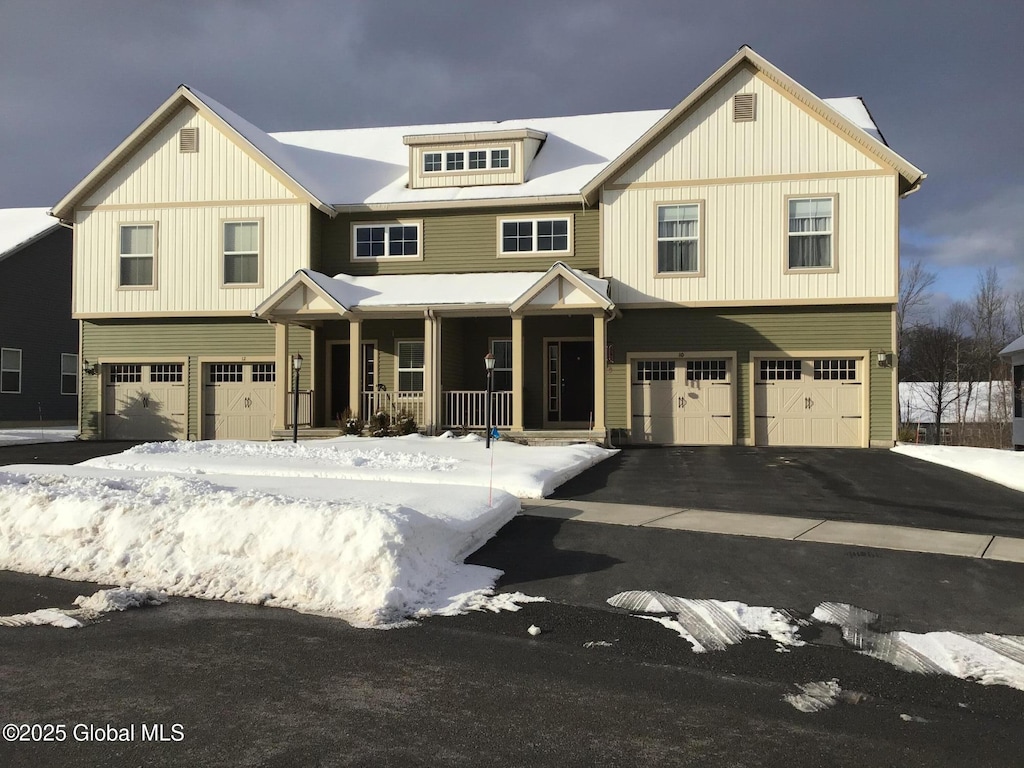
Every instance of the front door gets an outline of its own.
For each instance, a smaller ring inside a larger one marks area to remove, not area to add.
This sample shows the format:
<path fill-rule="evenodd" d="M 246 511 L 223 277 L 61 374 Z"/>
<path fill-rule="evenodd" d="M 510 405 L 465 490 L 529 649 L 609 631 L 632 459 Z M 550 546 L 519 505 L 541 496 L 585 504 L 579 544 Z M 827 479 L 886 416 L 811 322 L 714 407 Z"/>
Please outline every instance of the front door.
<path fill-rule="evenodd" d="M 566 340 L 562 341 L 548 341 L 547 346 L 547 373 L 548 377 L 547 422 L 574 423 L 586 427 L 592 423 L 594 406 L 594 349 L 592 340 Z"/>
<path fill-rule="evenodd" d="M 328 411 L 330 422 L 337 422 L 345 410 L 351 408 L 356 404 L 350 386 L 350 364 L 349 343 L 333 343 L 329 345 L 329 359 L 330 375 Z M 373 391 L 375 384 L 375 345 L 371 341 L 362 344 L 362 357 L 361 386 L 364 391 Z"/>

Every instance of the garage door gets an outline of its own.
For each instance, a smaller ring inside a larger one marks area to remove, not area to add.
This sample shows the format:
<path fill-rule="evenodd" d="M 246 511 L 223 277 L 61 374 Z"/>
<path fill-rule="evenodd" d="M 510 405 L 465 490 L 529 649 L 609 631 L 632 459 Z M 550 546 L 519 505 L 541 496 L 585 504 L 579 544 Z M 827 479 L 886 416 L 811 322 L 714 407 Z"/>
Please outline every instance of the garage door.
<path fill-rule="evenodd" d="M 105 366 L 104 417 L 104 435 L 105 439 L 152 440 L 184 439 L 186 435 L 187 394 L 184 379 L 184 363 L 162 363 L 158 364 L 110 364 Z"/>
<path fill-rule="evenodd" d="M 205 366 L 204 375 L 204 439 L 270 440 L 271 435 L 276 372 L 274 363 L 218 363 Z"/>
<path fill-rule="evenodd" d="M 755 359 L 755 442 L 759 445 L 804 446 L 843 446 L 858 447 L 862 445 L 863 415 L 863 358 Z"/>
<path fill-rule="evenodd" d="M 733 443 L 732 386 L 733 376 L 731 359 L 721 358 L 681 360 L 669 359 L 636 360 L 632 372 L 632 441 L 636 443 L 702 445 L 727 445 Z"/>

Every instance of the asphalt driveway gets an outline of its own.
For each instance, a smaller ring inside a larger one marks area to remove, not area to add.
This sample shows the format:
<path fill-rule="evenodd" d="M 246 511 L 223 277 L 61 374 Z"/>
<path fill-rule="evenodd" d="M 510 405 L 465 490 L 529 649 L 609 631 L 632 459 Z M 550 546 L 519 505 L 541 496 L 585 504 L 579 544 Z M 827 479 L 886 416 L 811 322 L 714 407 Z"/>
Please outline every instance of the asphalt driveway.
<path fill-rule="evenodd" d="M 552 498 L 779 515 L 926 528 L 971 533 L 1024 537 L 1024 493 L 951 469 L 884 450 L 842 449 L 713 447 L 670 447 L 662 448 L 628 448 L 559 487 Z"/>

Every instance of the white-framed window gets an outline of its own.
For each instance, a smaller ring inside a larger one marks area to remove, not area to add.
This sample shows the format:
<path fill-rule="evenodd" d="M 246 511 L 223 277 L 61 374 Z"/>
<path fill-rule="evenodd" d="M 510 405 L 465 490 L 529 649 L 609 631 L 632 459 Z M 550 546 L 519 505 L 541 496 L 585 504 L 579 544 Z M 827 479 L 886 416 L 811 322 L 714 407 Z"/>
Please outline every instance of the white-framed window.
<path fill-rule="evenodd" d="M 61 365 L 61 381 L 60 390 L 62 395 L 78 395 L 79 376 L 78 355 L 72 354 L 62 353 L 60 357 Z"/>
<path fill-rule="evenodd" d="M 567 253 L 570 249 L 570 218 L 553 218 L 551 219 L 531 219 L 501 220 L 500 225 L 501 238 L 500 253 L 505 254 L 528 253 Z"/>
<path fill-rule="evenodd" d="M 172 363 L 170 364 L 154 364 L 150 366 L 150 375 L 149 379 L 151 383 L 183 383 L 184 367 L 181 363 Z"/>
<path fill-rule="evenodd" d="M 424 173 L 438 172 L 442 170 L 442 154 L 439 152 L 428 152 L 423 154 L 423 169 Z"/>
<path fill-rule="evenodd" d="M 509 169 L 511 165 L 511 147 L 495 148 L 479 147 L 456 150 L 447 150 L 443 152 L 423 152 L 423 173 L 470 171 L 479 171 L 493 169 Z"/>
<path fill-rule="evenodd" d="M 154 285 L 155 239 L 155 224 L 126 224 L 120 226 L 119 238 L 120 242 L 119 273 L 119 285 L 125 287 L 150 287 Z"/>
<path fill-rule="evenodd" d="M 260 280 L 259 270 L 260 254 L 260 225 L 258 221 L 230 221 L 224 223 L 223 237 L 224 247 L 224 284 L 229 285 L 251 285 L 258 284 Z"/>
<path fill-rule="evenodd" d="M 848 380 L 853 381 L 857 379 L 857 360 L 852 358 L 838 358 L 834 359 L 815 359 L 813 363 L 813 379 L 818 380 Z"/>
<path fill-rule="evenodd" d="M 420 235 L 421 227 L 418 222 L 397 222 L 382 224 L 354 225 L 354 259 L 413 258 L 420 258 Z"/>
<path fill-rule="evenodd" d="M 494 391 L 512 391 L 512 339 L 492 339 L 490 345 L 490 351 L 495 359 L 492 382 Z"/>
<path fill-rule="evenodd" d="M 209 384 L 228 383 L 239 383 L 243 381 L 243 365 L 235 363 L 233 364 L 213 364 L 209 366 Z"/>
<path fill-rule="evenodd" d="M 661 205 L 657 206 L 657 270 L 659 274 L 688 273 L 700 273 L 700 205 L 696 203 Z"/>
<path fill-rule="evenodd" d="M 832 269 L 834 264 L 833 244 L 835 199 L 831 197 L 811 197 L 807 198 L 789 198 L 788 203 L 788 255 L 787 264 L 789 270 L 812 269 Z"/>
<path fill-rule="evenodd" d="M 422 392 L 424 388 L 424 342 L 421 340 L 397 341 L 398 373 L 398 392 Z"/>
<path fill-rule="evenodd" d="M 22 349 L 2 348 L 0 352 L 0 393 L 9 394 L 21 394 L 22 376 Z"/>
<path fill-rule="evenodd" d="M 142 380 L 142 366 L 139 364 L 112 364 L 107 367 L 107 375 L 108 383 L 112 384 L 125 383 L 140 383 Z"/>
<path fill-rule="evenodd" d="M 276 381 L 276 363 L 254 363 L 252 367 L 252 381 L 255 383 L 270 383 Z"/>
<path fill-rule="evenodd" d="M 636 362 L 636 382 L 653 381 L 675 381 L 676 363 L 674 360 L 640 360 Z"/>
<path fill-rule="evenodd" d="M 687 381 L 727 381 L 727 361 L 723 359 L 707 359 L 705 360 L 690 360 L 686 362 L 686 377 Z"/>

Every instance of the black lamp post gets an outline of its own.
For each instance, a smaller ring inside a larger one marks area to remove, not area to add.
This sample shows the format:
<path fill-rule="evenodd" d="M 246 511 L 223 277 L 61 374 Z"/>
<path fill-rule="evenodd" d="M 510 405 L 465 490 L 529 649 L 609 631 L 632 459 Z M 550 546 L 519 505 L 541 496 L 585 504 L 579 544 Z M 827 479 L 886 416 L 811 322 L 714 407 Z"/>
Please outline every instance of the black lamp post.
<path fill-rule="evenodd" d="M 486 386 L 485 413 L 486 411 L 485 422 L 486 428 L 485 445 L 485 449 L 489 449 L 490 445 L 492 426 L 492 400 L 493 378 L 493 372 L 495 365 L 495 358 L 493 354 L 489 352 L 483 357 L 487 375 Z"/>
<path fill-rule="evenodd" d="M 293 373 L 293 443 L 297 443 L 298 427 L 299 393 L 298 391 L 299 375 L 303 360 L 301 354 L 295 354 L 292 361 Z"/>

